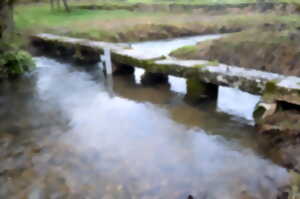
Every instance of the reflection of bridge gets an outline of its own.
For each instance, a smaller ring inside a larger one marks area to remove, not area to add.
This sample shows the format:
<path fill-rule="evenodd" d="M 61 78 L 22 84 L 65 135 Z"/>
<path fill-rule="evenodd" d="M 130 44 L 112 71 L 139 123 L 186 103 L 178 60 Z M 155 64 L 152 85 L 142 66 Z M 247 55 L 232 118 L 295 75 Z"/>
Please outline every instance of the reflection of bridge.
<path fill-rule="evenodd" d="M 117 44 L 65 37 L 48 34 L 41 34 L 32 36 L 32 44 L 37 47 L 53 53 L 67 57 L 71 57 L 78 61 L 97 63 L 105 48 L 109 48 L 111 50 L 114 73 L 132 73 L 135 67 L 145 68 L 146 72 L 141 82 L 148 83 L 166 83 L 168 75 L 172 75 L 187 78 L 187 96 L 195 99 L 216 96 L 218 85 L 233 87 L 254 94 L 262 95 L 265 103 L 260 103 L 265 112 L 259 115 L 271 114 L 276 111 L 277 102 L 285 102 L 296 105 L 300 105 L 300 78 L 291 76 L 285 76 L 277 74 L 231 66 L 199 60 L 190 61 L 184 60 L 167 59 L 163 57 L 154 57 L 144 52 L 134 50 L 123 44 Z"/>

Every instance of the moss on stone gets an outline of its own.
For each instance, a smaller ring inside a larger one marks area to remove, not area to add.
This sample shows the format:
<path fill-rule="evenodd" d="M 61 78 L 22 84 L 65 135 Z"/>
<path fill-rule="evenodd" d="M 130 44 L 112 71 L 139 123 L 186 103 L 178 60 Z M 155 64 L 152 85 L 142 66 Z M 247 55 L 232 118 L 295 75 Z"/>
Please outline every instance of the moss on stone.
<path fill-rule="evenodd" d="M 199 97 L 199 93 L 200 94 L 206 91 L 205 87 L 198 79 L 194 78 L 189 78 L 187 81 L 187 95 L 192 98 L 193 98 Z"/>
<path fill-rule="evenodd" d="M 197 101 L 203 99 L 205 99 L 211 97 L 215 97 L 217 94 L 217 90 L 218 86 L 213 84 L 205 83 L 201 81 L 197 78 L 188 78 L 187 81 L 187 93 L 186 97 L 191 100 L 193 101 Z"/>
<path fill-rule="evenodd" d="M 267 82 L 266 82 L 264 91 L 263 92 L 263 97 L 265 101 L 270 102 L 275 100 L 275 96 L 279 96 L 278 95 L 279 90 L 277 85 L 278 81 L 276 80 L 272 80 Z"/>
<path fill-rule="evenodd" d="M 253 113 L 253 117 L 256 123 L 260 123 L 259 122 L 261 119 L 266 110 L 264 107 L 260 106 L 256 106 L 254 111 Z"/>
<path fill-rule="evenodd" d="M 195 68 L 200 69 L 207 66 L 206 64 L 199 64 L 192 67 Z"/>
<path fill-rule="evenodd" d="M 265 90 L 266 93 L 275 93 L 277 89 L 277 85 L 278 81 L 274 80 L 270 80 L 272 81 L 269 81 L 266 83 Z"/>

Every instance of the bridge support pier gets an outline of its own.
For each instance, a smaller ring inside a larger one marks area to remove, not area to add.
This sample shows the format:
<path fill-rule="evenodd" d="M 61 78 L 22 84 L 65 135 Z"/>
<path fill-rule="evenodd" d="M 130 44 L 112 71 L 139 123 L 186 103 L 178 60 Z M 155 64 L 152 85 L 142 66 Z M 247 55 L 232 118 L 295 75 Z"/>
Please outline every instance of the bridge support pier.
<path fill-rule="evenodd" d="M 124 64 L 114 63 L 112 69 L 113 67 L 113 75 L 130 75 L 134 73 L 134 67 L 130 66 L 131 65 Z"/>
<path fill-rule="evenodd" d="M 144 85 L 152 85 L 163 84 L 167 84 L 168 82 L 168 75 L 167 75 L 160 73 L 145 72 L 142 77 L 141 79 L 141 83 Z"/>
<path fill-rule="evenodd" d="M 218 85 L 207 83 L 205 83 L 201 81 L 196 78 L 191 78 L 187 79 L 187 92 L 185 98 L 190 101 L 195 102 L 197 102 L 206 99 L 213 99 L 217 98 L 218 94 Z"/>

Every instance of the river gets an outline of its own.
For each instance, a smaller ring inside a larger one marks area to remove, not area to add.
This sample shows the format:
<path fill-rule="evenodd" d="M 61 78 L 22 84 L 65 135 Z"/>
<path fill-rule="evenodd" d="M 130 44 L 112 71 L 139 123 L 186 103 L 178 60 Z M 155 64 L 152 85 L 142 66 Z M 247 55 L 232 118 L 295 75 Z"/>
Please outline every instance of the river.
<path fill-rule="evenodd" d="M 218 100 L 205 102 L 197 105 L 192 105 L 184 101 L 185 87 L 185 79 L 170 77 L 169 85 L 147 86 L 140 85 L 140 77 L 143 71 L 138 68 L 133 76 L 118 76 L 113 78 L 112 82 L 108 82 L 96 66 L 84 67 L 45 57 L 36 57 L 37 69 L 23 78 L 13 81 L 3 81 L 0 85 L 0 101 L 1 105 L 0 118 L 0 198 L 33 199 L 64 198 L 77 199 L 122 199 L 185 199 L 190 195 L 200 199 L 211 198 L 219 199 L 252 198 L 273 199 L 281 186 L 285 185 L 288 179 L 288 174 L 286 170 L 272 162 L 261 146 L 252 123 L 251 112 L 255 103 L 259 98 L 234 89 L 220 88 Z"/>

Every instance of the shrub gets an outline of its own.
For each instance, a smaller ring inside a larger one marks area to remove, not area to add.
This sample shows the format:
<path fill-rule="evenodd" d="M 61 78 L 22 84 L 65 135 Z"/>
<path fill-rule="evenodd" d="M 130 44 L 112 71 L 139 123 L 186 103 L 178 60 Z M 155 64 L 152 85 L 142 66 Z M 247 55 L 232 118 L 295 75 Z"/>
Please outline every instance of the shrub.
<path fill-rule="evenodd" d="M 21 75 L 28 71 L 32 70 L 35 66 L 34 62 L 32 58 L 27 52 L 20 50 L 9 50 L 7 51 L 0 51 L 0 78 L 5 78 L 16 77 Z"/>

